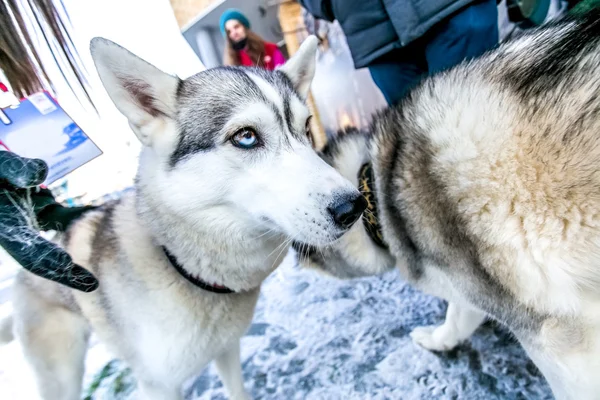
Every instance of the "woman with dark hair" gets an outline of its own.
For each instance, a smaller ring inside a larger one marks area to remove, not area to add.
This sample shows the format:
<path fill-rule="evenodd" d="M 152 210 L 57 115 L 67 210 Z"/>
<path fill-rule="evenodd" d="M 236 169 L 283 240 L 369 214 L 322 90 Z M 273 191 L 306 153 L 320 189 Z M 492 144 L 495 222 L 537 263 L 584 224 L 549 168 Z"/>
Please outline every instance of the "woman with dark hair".
<path fill-rule="evenodd" d="M 250 29 L 250 23 L 246 16 L 238 10 L 234 9 L 228 9 L 221 15 L 220 22 L 220 28 L 222 33 L 226 38 L 224 61 L 224 65 L 243 66 L 254 66 L 272 70 L 278 66 L 284 64 L 285 60 L 283 55 L 274 43 L 266 42 L 258 35 Z"/>

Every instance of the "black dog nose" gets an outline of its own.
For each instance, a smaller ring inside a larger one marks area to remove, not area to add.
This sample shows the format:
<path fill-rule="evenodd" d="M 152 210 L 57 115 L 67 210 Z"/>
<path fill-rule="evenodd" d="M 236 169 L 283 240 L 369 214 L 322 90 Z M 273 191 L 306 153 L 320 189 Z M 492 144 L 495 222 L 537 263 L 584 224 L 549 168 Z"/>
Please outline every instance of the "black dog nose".
<path fill-rule="evenodd" d="M 362 195 L 358 194 L 348 198 L 342 199 L 329 207 L 328 210 L 332 216 L 335 223 L 344 229 L 350 228 L 359 218 L 367 206 L 367 201 Z"/>

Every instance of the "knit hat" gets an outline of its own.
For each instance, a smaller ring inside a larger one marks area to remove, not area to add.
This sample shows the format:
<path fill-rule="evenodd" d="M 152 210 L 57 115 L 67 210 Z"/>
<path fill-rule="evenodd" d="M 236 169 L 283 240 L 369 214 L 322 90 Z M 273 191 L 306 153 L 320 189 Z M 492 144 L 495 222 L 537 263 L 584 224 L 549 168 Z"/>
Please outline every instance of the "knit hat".
<path fill-rule="evenodd" d="M 236 9 L 230 8 L 223 13 L 220 18 L 220 29 L 223 36 L 226 36 L 226 32 L 225 25 L 229 20 L 236 20 L 249 29 L 250 27 L 250 22 L 244 14 L 240 10 Z"/>

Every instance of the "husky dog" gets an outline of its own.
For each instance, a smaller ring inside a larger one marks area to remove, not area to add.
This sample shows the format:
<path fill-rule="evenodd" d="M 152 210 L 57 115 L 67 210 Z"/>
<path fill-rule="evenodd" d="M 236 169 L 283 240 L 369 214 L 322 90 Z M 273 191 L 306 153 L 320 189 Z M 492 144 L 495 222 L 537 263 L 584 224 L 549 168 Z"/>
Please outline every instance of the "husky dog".
<path fill-rule="evenodd" d="M 342 239 L 329 248 L 312 249 L 294 245 L 306 257 L 302 263 L 343 278 L 378 273 L 396 265 L 404 276 L 418 288 L 449 301 L 445 324 L 438 327 L 419 327 L 412 332 L 413 341 L 430 350 L 449 350 L 471 335 L 488 315 L 509 327 L 547 379 L 557 399 L 600 399 L 600 15 L 599 11 L 577 19 L 571 18 L 533 30 L 480 57 L 424 81 L 402 103 L 375 116 L 369 136 L 348 133 L 324 150 L 323 158 L 364 192 L 370 203 L 361 223 L 356 224 Z"/>
<path fill-rule="evenodd" d="M 313 153 L 308 132 L 309 111 L 304 102 L 314 71 L 317 39 L 310 36 L 291 60 L 275 73 L 257 69 L 215 68 L 182 80 L 161 71 L 105 38 L 92 40 L 91 51 L 102 82 L 118 109 L 124 114 L 143 145 L 134 193 L 97 211 L 89 211 L 66 232 L 63 243 L 75 262 L 90 269 L 98 278 L 101 286 L 93 293 L 77 292 L 22 271 L 14 289 L 14 330 L 35 373 L 41 397 L 48 400 L 79 400 L 83 367 L 90 327 L 113 352 L 131 365 L 144 399 L 181 399 L 181 385 L 213 360 L 232 399 L 246 399 L 240 362 L 239 340 L 250 324 L 262 281 L 280 264 L 292 239 L 307 245 L 324 246 L 339 238 L 360 216 L 367 204 L 355 187 Z"/>

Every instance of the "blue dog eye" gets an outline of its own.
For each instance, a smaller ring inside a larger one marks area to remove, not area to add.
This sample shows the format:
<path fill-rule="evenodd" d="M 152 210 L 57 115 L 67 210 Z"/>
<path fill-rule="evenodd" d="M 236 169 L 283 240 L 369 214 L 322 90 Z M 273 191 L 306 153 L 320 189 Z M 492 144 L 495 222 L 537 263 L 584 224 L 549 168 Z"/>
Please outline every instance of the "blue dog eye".
<path fill-rule="evenodd" d="M 232 143 L 236 146 L 241 148 L 248 149 L 255 147 L 258 143 L 258 138 L 256 133 L 253 129 L 249 128 L 243 128 L 235 134 L 232 138 Z"/>

